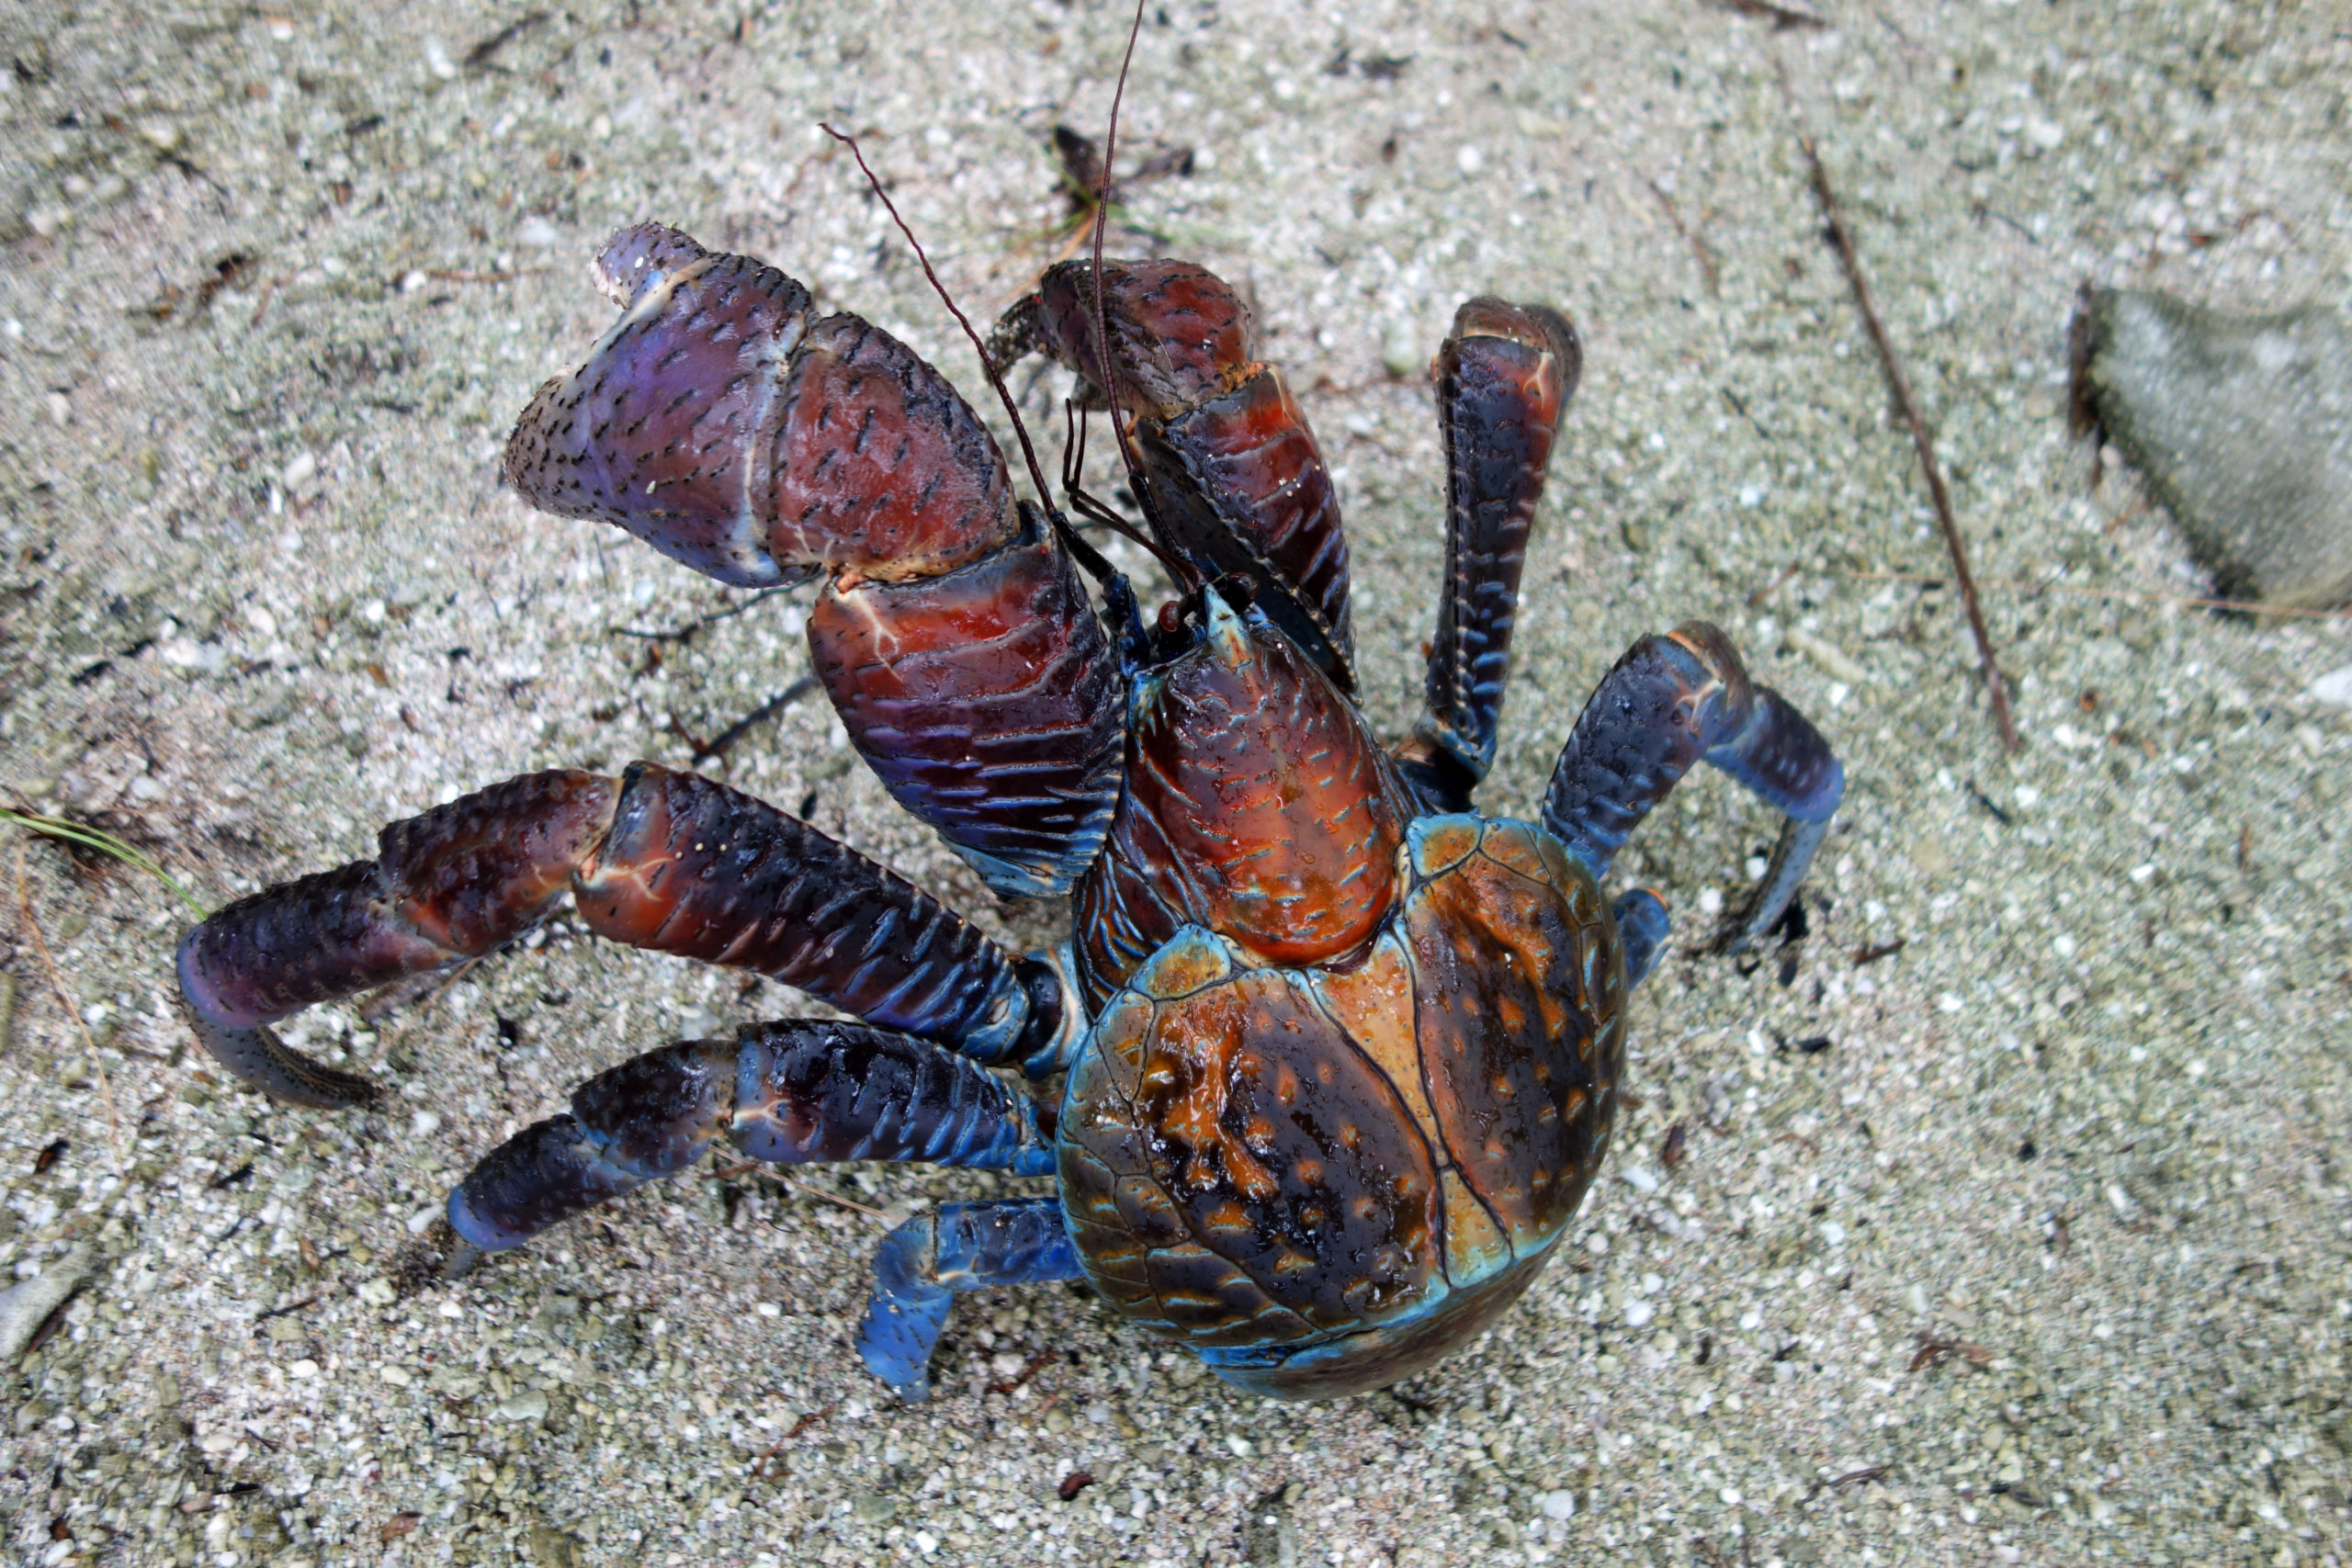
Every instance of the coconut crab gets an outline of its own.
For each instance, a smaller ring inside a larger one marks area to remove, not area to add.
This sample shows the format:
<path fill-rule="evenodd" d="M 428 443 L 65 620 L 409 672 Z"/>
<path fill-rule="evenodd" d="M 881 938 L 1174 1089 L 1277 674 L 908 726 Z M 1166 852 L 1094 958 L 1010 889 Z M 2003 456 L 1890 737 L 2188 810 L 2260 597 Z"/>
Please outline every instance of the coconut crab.
<path fill-rule="evenodd" d="M 786 1020 L 663 1046 L 608 1069 L 484 1158 L 448 1198 L 449 1223 L 472 1249 L 512 1248 L 568 1216 L 681 1169 L 720 1139 L 763 1161 L 922 1160 L 1058 1178 L 1057 1196 L 943 1206 L 887 1236 L 857 1348 L 879 1379 L 917 1399 L 956 1291 L 1082 1277 L 1119 1313 L 1259 1393 L 1311 1398 L 1383 1385 L 1430 1363 L 1477 1333 L 1522 1292 L 1561 1236 L 1606 1152 L 1623 1055 L 1623 1009 L 1668 929 L 1656 894 L 1600 890 L 1625 836 L 1696 761 L 1725 770 L 1784 815 L 1779 848 L 1730 938 L 1751 942 L 1787 908 L 1842 795 L 1842 769 L 1808 720 L 1747 675 L 1723 633 L 1699 623 L 1638 641 L 1599 684 L 1563 750 L 1536 824 L 1476 815 L 1471 797 L 1493 760 L 1524 547 L 1581 349 L 1557 312 L 1482 298 L 1462 307 L 1434 367 L 1446 452 L 1447 566 L 1419 727 L 1389 749 L 1354 707 L 1347 544 L 1323 459 L 1279 371 L 1259 361 L 1234 291 L 1200 266 L 1172 261 L 1058 265 L 999 325 L 991 361 L 1042 352 L 1077 371 L 1112 412 L 1148 532 L 1182 596 L 1155 618 L 1040 491 L 1021 501 L 995 440 L 935 368 L 854 314 L 816 315 L 804 288 L 776 269 L 649 224 L 616 233 L 595 260 L 598 283 L 623 313 L 578 369 L 542 387 L 513 433 L 504 472 L 534 506 L 615 524 L 724 583 L 763 587 L 822 577 L 807 628 L 815 669 L 860 755 L 1001 896 L 1068 900 L 1072 935 L 1057 953 L 1013 955 L 930 896 L 786 813 L 707 778 L 639 761 L 616 778 L 560 770 L 514 779 L 382 829 L 378 856 L 238 900 L 186 934 L 177 972 L 198 1039 L 231 1072 L 283 1102 L 332 1109 L 368 1103 L 376 1086 L 290 1051 L 268 1026 L 300 1008 L 503 947 L 567 899 L 600 936 L 771 976 L 863 1021 Z M 1035 1098 L 993 1069 L 1062 1087 Z"/>

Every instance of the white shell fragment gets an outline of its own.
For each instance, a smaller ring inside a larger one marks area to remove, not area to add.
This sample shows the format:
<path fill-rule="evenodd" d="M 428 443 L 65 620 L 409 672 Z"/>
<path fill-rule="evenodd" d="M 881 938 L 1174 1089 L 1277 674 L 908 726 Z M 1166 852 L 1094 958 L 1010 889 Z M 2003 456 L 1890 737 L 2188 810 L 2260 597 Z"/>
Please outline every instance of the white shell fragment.
<path fill-rule="evenodd" d="M 72 1249 L 62 1259 L 40 1274 L 0 1293 L 0 1363 L 11 1361 L 25 1350 L 42 1323 L 78 1289 L 96 1267 L 100 1256 L 96 1245 L 85 1242 Z"/>

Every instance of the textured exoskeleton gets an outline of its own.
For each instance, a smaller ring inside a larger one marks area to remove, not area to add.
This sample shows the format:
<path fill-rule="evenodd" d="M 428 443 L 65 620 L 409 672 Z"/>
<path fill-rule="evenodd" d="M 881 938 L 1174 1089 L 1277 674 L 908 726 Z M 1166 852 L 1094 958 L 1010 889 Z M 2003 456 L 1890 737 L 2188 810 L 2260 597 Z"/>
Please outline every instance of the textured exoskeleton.
<path fill-rule="evenodd" d="M 249 1083 L 300 1105 L 361 1105 L 375 1088 L 289 1052 L 267 1026 L 303 1006 L 500 948 L 568 898 L 599 935 L 775 976 L 864 1021 L 775 1022 L 662 1047 L 613 1067 L 483 1159 L 448 1201 L 448 1218 L 468 1247 L 494 1251 L 685 1165 L 719 1139 L 763 1161 L 920 1159 L 1058 1178 L 1058 1197 L 944 1206 L 886 1238 L 858 1348 L 881 1379 L 918 1398 L 955 1291 L 1083 1276 L 1115 1311 L 1253 1391 L 1302 1398 L 1374 1388 L 1431 1363 L 1508 1307 L 1556 1245 L 1604 1156 L 1619 1092 L 1626 1002 L 1668 931 L 1657 897 L 1600 887 L 1631 828 L 1699 761 L 1725 770 L 1785 816 L 1780 849 L 1731 939 L 1750 942 L 1785 911 L 1842 795 L 1843 773 L 1822 737 L 1702 623 L 1642 639 L 1604 678 L 1574 727 L 1535 822 L 1477 816 L 1471 797 L 1493 760 L 1523 552 L 1580 350 L 1561 315 L 1487 299 L 1464 305 L 1436 362 L 1449 550 L 1420 723 L 1385 748 L 1354 707 L 1347 549 L 1330 479 L 1295 400 L 1251 349 L 1246 310 L 1213 274 L 1168 260 L 1054 268 L 998 329 L 998 355 L 1043 351 L 1080 374 L 1120 424 L 1149 536 L 1184 596 L 1157 625 L 1044 499 L 1018 502 L 999 450 L 961 397 L 913 353 L 855 316 L 811 317 L 806 290 L 775 270 L 649 226 L 615 236 L 597 272 L 624 314 L 579 370 L 541 389 L 509 444 L 507 476 L 535 505 L 616 524 L 722 581 L 753 586 L 824 574 L 808 631 L 820 679 L 876 774 L 1003 894 L 1068 897 L 1072 928 L 1061 955 L 1014 957 L 924 893 L 788 816 L 721 784 L 640 761 L 616 778 L 559 771 L 510 781 L 384 830 L 378 857 L 239 900 L 187 935 L 181 985 L 203 1043 Z M 1106 628 L 1078 565 L 1102 577 Z M 1017 1066 L 1043 1099 L 987 1069 Z"/>

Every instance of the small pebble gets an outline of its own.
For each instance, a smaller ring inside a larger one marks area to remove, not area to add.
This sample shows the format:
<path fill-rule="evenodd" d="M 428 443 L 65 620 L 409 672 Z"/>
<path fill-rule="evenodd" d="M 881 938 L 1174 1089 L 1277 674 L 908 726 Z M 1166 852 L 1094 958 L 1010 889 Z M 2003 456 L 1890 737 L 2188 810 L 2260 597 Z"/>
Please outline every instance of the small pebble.
<path fill-rule="evenodd" d="M 549 1409 L 548 1394 L 536 1389 L 521 1391 L 500 1402 L 496 1411 L 501 1418 L 509 1422 L 535 1424 L 545 1420 Z"/>
<path fill-rule="evenodd" d="M 2322 675 L 2310 682 L 2306 689 L 2308 694 L 2318 701 L 2338 706 L 2352 707 L 2352 665 L 2347 665 Z"/>
<path fill-rule="evenodd" d="M 1420 373 L 1427 367 L 1428 362 L 1421 353 L 1417 332 L 1410 321 L 1399 320 L 1390 323 L 1384 334 L 1381 350 L 1381 362 L 1385 370 L 1393 378 L 1405 380 Z"/>

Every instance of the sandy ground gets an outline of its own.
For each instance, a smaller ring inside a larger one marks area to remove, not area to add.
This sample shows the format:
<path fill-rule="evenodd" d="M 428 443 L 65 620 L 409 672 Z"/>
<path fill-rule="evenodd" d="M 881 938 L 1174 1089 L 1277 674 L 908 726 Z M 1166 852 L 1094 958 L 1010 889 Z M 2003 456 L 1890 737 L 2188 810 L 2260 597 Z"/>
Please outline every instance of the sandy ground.
<path fill-rule="evenodd" d="M 2063 434 L 2064 321 L 2086 276 L 2248 310 L 2352 294 L 2352 35 L 2337 7 L 1845 4 L 1836 31 L 1787 31 L 1702 4 L 1304 8 L 1171 0 L 1145 27 L 1126 122 L 1136 145 L 1193 144 L 1197 170 L 1135 191 L 1137 219 L 1244 283 L 1322 435 L 1351 511 L 1368 712 L 1393 734 L 1410 719 L 1442 552 L 1430 393 L 1416 374 L 1461 297 L 1492 290 L 1567 308 L 1589 352 L 1534 553 L 1492 810 L 1530 812 L 1583 694 L 1636 635 L 1708 616 L 1836 739 L 1853 787 L 1810 890 L 1810 936 L 1754 969 L 1679 950 L 1637 1001 L 1634 1109 L 1563 1257 L 1486 1340 L 1390 1393 L 1300 1408 L 1238 1398 L 1063 1287 L 964 1303 L 921 1409 L 887 1398 L 847 1344 L 884 1218 L 1009 1183 L 898 1169 L 693 1178 L 617 1205 L 458 1287 L 415 1287 L 401 1265 L 456 1175 L 584 1075 L 653 1043 L 804 1004 L 567 931 L 379 1020 L 326 1009 L 296 1032 L 400 1086 L 393 1113 L 337 1119 L 276 1109 L 210 1071 L 174 1011 L 167 958 L 187 913 L 141 874 L 0 844 L 13 1019 L 0 1066 L 0 1258 L 25 1277 L 94 1242 L 97 1272 L 0 1387 L 0 1484 L 16 1562 L 1363 1564 L 2337 1562 L 2346 1527 L 2352 1226 L 2341 1137 L 2352 1029 L 2344 804 L 2352 715 L 2306 690 L 2352 658 L 2341 623 L 2214 617 L 2174 602 L 2201 587 L 2167 521 Z M 204 904 L 371 851 L 374 826 L 526 768 L 687 755 L 806 670 L 793 595 L 659 645 L 643 637 L 741 603 L 608 529 L 532 514 L 495 482 L 513 414 L 608 318 L 583 265 L 610 226 L 653 216 L 768 258 L 972 378 L 973 361 L 816 119 L 857 127 L 963 301 L 990 317 L 1059 246 L 1049 127 L 1102 125 L 1125 16 L 1098 6 L 616 6 L 30 4 L 0 19 L 0 780 L 15 802 L 111 823 L 153 849 Z M 1913 458 L 1807 192 L 1798 128 L 1817 136 L 1952 477 L 2026 743 L 2000 752 Z M 811 697 L 737 747 L 725 774 L 854 841 L 1024 944 L 1055 933 L 1048 913 L 1007 915 L 878 789 Z M 1624 859 L 1697 926 L 1771 833 L 1764 814 L 1712 777 L 1682 789 Z"/>

